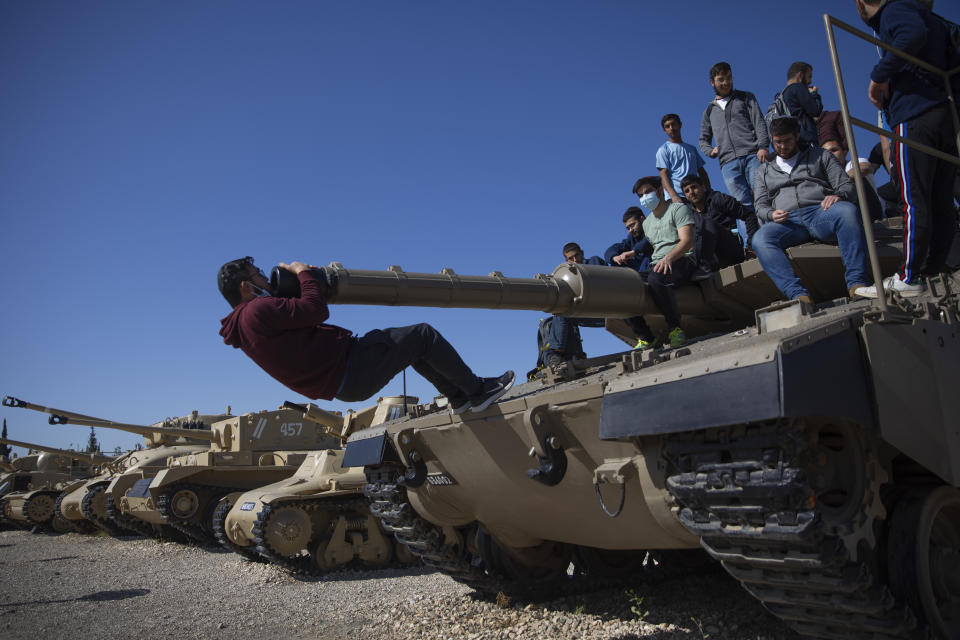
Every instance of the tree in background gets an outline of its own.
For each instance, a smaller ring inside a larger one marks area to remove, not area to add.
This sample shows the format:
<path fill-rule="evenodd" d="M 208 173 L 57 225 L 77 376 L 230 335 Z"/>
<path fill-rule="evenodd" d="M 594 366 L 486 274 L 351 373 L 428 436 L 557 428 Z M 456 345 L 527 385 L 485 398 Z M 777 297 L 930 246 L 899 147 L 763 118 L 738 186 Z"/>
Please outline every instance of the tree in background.
<path fill-rule="evenodd" d="M 11 455 L 12 451 L 9 445 L 4 444 L 0 446 L 0 456 L 4 456 L 9 459 Z M 2 438 L 5 439 L 8 437 L 6 419 L 4 419 L 2 429 Z"/>
<path fill-rule="evenodd" d="M 91 426 L 90 434 L 86 448 L 86 452 L 91 453 L 100 453 L 100 446 L 95 435 L 95 429 Z"/>

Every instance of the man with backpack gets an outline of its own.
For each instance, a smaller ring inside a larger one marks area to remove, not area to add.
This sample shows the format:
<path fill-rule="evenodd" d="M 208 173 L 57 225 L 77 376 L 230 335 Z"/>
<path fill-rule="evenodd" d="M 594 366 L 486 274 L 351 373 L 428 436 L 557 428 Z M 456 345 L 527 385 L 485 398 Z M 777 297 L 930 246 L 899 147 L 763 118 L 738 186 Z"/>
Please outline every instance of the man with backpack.
<path fill-rule="evenodd" d="M 956 230 L 956 211 L 953 206 L 953 185 L 957 171 L 955 164 L 910 148 L 894 139 L 892 154 L 904 224 L 904 259 L 898 273 L 884 280 L 884 289 L 893 289 L 906 296 L 917 295 L 923 290 L 922 276 L 933 275 L 947 268 L 947 258 Z M 888 123 L 895 134 L 957 157 L 956 132 L 943 81 L 886 50 L 871 72 L 868 97 L 877 108 L 883 109 Z M 881 41 L 941 69 L 949 69 L 959 64 L 957 46 L 951 32 L 956 33 L 956 26 L 933 14 L 926 5 L 916 0 L 855 0 L 859 15 L 877 34 Z M 857 289 L 858 296 L 875 297 L 879 294 L 874 285 Z M 960 77 L 953 76 L 954 95 L 960 95 Z"/>
<path fill-rule="evenodd" d="M 601 328 L 605 326 L 605 318 L 573 318 L 559 315 L 541 320 L 538 332 L 538 343 L 539 351 L 538 368 L 528 372 L 528 379 L 532 379 L 542 367 L 556 365 L 574 358 L 585 358 L 579 327 Z M 605 260 L 597 256 L 586 258 L 582 248 L 574 241 L 563 246 L 564 261 L 571 263 L 604 266 L 608 264 Z M 625 319 L 629 327 L 637 334 L 644 346 L 654 343 L 654 336 L 642 316 Z"/>
<path fill-rule="evenodd" d="M 787 73 L 788 82 L 785 88 L 776 96 L 766 115 L 766 121 L 768 128 L 772 120 L 787 116 L 796 118 L 800 126 L 800 139 L 801 147 L 818 145 L 818 119 L 823 112 L 822 100 L 816 86 L 812 84 L 813 67 L 805 62 L 797 61 L 790 66 Z"/>

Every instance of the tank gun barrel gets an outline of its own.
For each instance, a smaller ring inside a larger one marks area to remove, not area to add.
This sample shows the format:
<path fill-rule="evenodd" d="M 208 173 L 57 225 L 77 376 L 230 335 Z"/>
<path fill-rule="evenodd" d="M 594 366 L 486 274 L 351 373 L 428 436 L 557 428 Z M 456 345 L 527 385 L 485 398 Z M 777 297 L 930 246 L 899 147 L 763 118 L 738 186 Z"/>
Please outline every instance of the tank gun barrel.
<path fill-rule="evenodd" d="M 47 421 L 52 425 L 63 425 L 70 424 L 119 430 L 137 434 L 149 437 L 158 434 L 170 437 L 182 437 L 213 442 L 217 437 L 208 430 L 196 429 L 183 429 L 171 427 L 130 424 L 111 421 L 73 412 L 38 405 L 5 395 L 2 401 L 3 406 L 32 409 L 36 411 L 51 414 Z"/>
<path fill-rule="evenodd" d="M 4 444 L 26 448 L 53 454 L 63 457 L 89 460 L 91 463 L 100 464 L 112 461 L 115 457 L 93 452 L 87 452 L 56 448 L 20 441 L 3 438 L 0 438 L 0 444 Z"/>
<path fill-rule="evenodd" d="M 509 278 L 496 271 L 486 276 L 457 275 L 452 269 L 443 269 L 440 274 L 407 273 L 396 265 L 385 271 L 347 270 L 340 263 L 334 262 L 322 269 L 328 282 L 327 301 L 332 304 L 350 304 L 529 310 L 579 317 L 629 317 L 657 311 L 640 273 L 631 269 L 569 263 L 558 265 L 551 275 L 539 274 L 533 278 Z"/>

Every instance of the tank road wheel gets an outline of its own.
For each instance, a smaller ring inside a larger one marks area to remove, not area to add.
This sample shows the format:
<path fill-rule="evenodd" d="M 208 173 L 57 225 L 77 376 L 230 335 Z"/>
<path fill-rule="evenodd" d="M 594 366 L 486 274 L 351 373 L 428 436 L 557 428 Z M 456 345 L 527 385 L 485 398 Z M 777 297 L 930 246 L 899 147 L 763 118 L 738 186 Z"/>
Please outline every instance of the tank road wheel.
<path fill-rule="evenodd" d="M 531 588 L 535 589 L 549 585 L 555 586 L 558 580 L 567 580 L 567 571 L 573 555 L 573 546 L 568 544 L 546 541 L 534 547 L 524 548 L 506 548 L 497 543 L 483 528 L 478 528 L 477 541 L 482 560 L 490 573 L 504 575 L 508 580 L 521 583 L 521 589 Z"/>
<path fill-rule="evenodd" d="M 55 499 L 50 494 L 44 493 L 40 493 L 33 496 L 26 501 L 22 507 L 22 511 L 23 515 L 27 520 L 36 525 L 47 525 L 54 516 L 54 509 Z"/>
<path fill-rule="evenodd" d="M 177 491 L 170 497 L 169 506 L 171 514 L 179 520 L 186 521 L 195 515 L 199 509 L 200 505 L 200 499 L 196 492 L 189 488 L 185 488 Z"/>
<path fill-rule="evenodd" d="M 265 544 L 276 553 L 287 558 L 297 557 L 302 551 L 307 549 L 311 539 L 313 529 L 310 517 L 303 509 L 289 507 L 281 507 L 272 510 L 263 537 Z"/>
<path fill-rule="evenodd" d="M 890 524 L 888 552 L 890 587 L 897 597 L 906 601 L 920 620 L 926 621 L 936 637 L 954 640 L 960 638 L 960 489 L 942 486 L 931 489 L 913 491 L 901 497 L 894 509 Z"/>
<path fill-rule="evenodd" d="M 407 545 L 394 538 L 394 556 L 399 563 L 405 565 L 409 565 L 419 563 L 420 561 L 419 557 L 414 555 Z"/>
<path fill-rule="evenodd" d="M 880 498 L 880 485 L 888 480 L 887 472 L 880 466 L 876 448 L 868 442 L 859 428 L 849 424 L 825 424 L 819 428 L 806 430 L 806 436 L 809 440 L 801 463 L 806 470 L 818 512 L 831 530 L 842 538 L 852 560 L 856 561 L 862 545 L 869 551 L 877 547 L 874 525 L 886 517 L 886 511 Z"/>
<path fill-rule="evenodd" d="M 577 546 L 574 552 L 574 560 L 579 570 L 590 577 L 615 578 L 625 578 L 641 574 L 644 570 L 644 563 L 647 557 L 647 551 L 627 550 L 609 550 L 591 547 Z"/>
<path fill-rule="evenodd" d="M 327 561 L 326 552 L 331 540 L 328 536 L 320 536 L 313 544 L 309 550 L 311 559 L 316 567 L 323 573 L 328 573 L 336 569 L 338 565 Z"/>

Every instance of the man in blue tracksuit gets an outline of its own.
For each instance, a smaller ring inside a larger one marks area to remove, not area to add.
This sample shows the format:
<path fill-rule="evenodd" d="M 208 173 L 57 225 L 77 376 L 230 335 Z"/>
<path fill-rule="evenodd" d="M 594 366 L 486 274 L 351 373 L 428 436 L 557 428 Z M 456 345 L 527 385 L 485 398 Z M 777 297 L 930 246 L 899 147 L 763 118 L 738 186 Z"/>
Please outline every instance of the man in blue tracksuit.
<path fill-rule="evenodd" d="M 892 149 L 893 171 L 897 175 L 900 205 L 904 218 L 904 260 L 897 274 L 884 281 L 884 289 L 892 288 L 904 296 L 918 295 L 923 289 L 921 276 L 936 274 L 944 269 L 956 225 L 956 213 L 952 203 L 952 187 L 956 172 L 956 165 L 912 149 L 895 140 Z M 955 156 L 957 151 L 953 121 L 942 80 L 904 61 L 891 52 L 885 52 L 870 74 L 869 98 L 875 106 L 884 110 L 887 121 L 896 134 Z M 928 7 L 916 0 L 855 0 L 862 19 L 877 33 L 880 40 L 941 69 L 948 67 L 949 33 L 944 23 L 932 15 Z M 858 288 L 857 295 L 877 297 L 876 287 Z M 955 75 L 953 85 L 954 95 L 960 95 L 960 80 Z"/>

